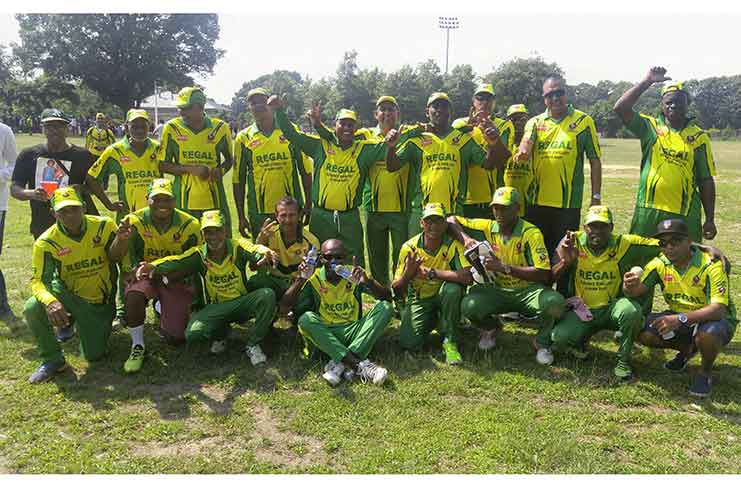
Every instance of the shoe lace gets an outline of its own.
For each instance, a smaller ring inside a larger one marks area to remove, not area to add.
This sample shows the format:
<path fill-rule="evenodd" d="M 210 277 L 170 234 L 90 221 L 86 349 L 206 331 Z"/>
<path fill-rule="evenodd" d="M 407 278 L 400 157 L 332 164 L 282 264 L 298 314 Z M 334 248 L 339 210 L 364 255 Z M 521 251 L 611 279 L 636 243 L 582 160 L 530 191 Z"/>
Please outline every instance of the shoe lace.
<path fill-rule="evenodd" d="M 375 363 L 369 362 L 361 367 L 360 368 L 360 378 L 363 383 L 373 379 L 378 371 L 378 367 Z"/>
<path fill-rule="evenodd" d="M 137 359 L 142 357 L 144 353 L 144 348 L 138 345 L 134 346 L 131 352 L 131 358 L 133 359 Z"/>

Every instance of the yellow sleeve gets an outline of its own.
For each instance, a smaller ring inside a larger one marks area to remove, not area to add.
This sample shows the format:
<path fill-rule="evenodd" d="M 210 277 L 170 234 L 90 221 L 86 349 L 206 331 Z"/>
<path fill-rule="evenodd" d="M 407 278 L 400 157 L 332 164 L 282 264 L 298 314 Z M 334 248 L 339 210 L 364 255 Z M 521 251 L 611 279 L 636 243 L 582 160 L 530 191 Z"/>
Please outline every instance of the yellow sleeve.
<path fill-rule="evenodd" d="M 31 290 L 33 296 L 45 306 L 58 299 L 49 291 L 49 286 L 54 275 L 55 261 L 51 253 L 42 241 L 38 241 L 34 243 L 32 251 L 32 267 Z"/>
<path fill-rule="evenodd" d="M 411 252 L 411 249 L 409 245 L 405 243 L 402 247 L 399 254 L 396 271 L 394 276 L 394 280 L 401 278 L 405 271 L 405 263 L 407 254 Z"/>
<path fill-rule="evenodd" d="M 465 228 L 472 230 L 480 231 L 485 233 L 491 229 L 492 220 L 486 219 L 479 219 L 467 218 L 459 216 L 456 216 L 456 220 Z"/>
<path fill-rule="evenodd" d="M 662 285 L 661 275 L 663 274 L 664 264 L 659 256 L 649 261 L 643 269 L 643 274 L 640 281 L 649 288 L 651 288 L 658 284 Z"/>
<path fill-rule="evenodd" d="M 529 119 L 525 126 L 523 135 L 523 139 L 528 139 L 534 142 L 537 136 L 537 132 L 536 128 L 538 119 L 539 118 L 536 117 Z"/>
<path fill-rule="evenodd" d="M 722 304 L 728 307 L 729 303 L 729 279 L 724 270 L 722 261 L 713 262 L 708 269 L 710 303 Z"/>
<path fill-rule="evenodd" d="M 458 241 L 454 241 L 450 248 L 452 253 L 449 263 L 450 268 L 454 270 L 462 269 L 467 268 L 471 266 L 470 262 L 465 258 L 464 253 L 464 248 L 462 244 Z"/>
<path fill-rule="evenodd" d="M 88 175 L 96 179 L 98 178 L 103 171 L 109 158 L 111 158 L 111 154 L 113 151 L 112 146 L 108 146 L 98 158 L 88 171 Z"/>
<path fill-rule="evenodd" d="M 532 266 L 538 269 L 550 270 L 551 268 L 548 251 L 545 245 L 543 236 L 540 230 L 536 228 L 530 228 L 526 233 L 524 240 L 525 246 L 529 252 L 529 257 L 532 263 Z"/>

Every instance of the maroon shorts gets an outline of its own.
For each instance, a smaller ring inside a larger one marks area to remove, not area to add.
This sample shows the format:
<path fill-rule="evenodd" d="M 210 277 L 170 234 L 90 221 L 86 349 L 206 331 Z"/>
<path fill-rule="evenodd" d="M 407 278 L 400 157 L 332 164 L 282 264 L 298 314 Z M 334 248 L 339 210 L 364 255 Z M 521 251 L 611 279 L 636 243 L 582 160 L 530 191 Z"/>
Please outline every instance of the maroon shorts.
<path fill-rule="evenodd" d="M 177 340 L 184 340 L 185 332 L 190 314 L 190 309 L 194 293 L 193 288 L 182 283 L 171 284 L 166 287 L 155 286 L 150 279 L 141 279 L 126 286 L 125 295 L 132 291 L 143 294 L 149 300 L 158 299 L 161 307 L 160 328 L 162 333 Z"/>

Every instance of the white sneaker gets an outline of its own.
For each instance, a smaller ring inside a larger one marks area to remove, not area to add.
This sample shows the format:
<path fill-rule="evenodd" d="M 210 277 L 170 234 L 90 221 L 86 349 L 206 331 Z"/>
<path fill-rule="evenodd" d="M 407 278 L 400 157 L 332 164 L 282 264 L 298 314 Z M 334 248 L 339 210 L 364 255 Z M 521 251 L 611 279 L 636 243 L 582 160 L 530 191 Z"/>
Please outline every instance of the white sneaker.
<path fill-rule="evenodd" d="M 495 330 L 490 330 L 488 331 L 481 331 L 480 336 L 480 340 L 478 344 L 478 349 L 485 351 L 492 349 L 496 346 L 496 341 Z"/>
<path fill-rule="evenodd" d="M 324 379 L 332 386 L 337 386 L 341 382 L 345 368 L 343 363 L 334 361 L 330 361 L 325 367 L 322 377 Z"/>
<path fill-rule="evenodd" d="M 212 354 L 219 354 L 223 353 L 226 349 L 226 340 L 215 340 L 211 343 L 210 352 Z"/>
<path fill-rule="evenodd" d="M 542 348 L 537 350 L 536 359 L 537 362 L 542 365 L 551 365 L 554 360 L 553 354 L 550 349 L 546 348 Z"/>
<path fill-rule="evenodd" d="M 370 381 L 374 384 L 378 385 L 382 385 L 387 378 L 388 372 L 385 368 L 379 366 L 366 359 L 358 364 L 358 373 L 360 378 L 363 382 Z"/>
<path fill-rule="evenodd" d="M 255 366 L 262 364 L 266 362 L 266 357 L 261 348 L 259 344 L 252 346 L 247 346 L 245 349 L 245 353 L 250 359 L 252 365 Z"/>

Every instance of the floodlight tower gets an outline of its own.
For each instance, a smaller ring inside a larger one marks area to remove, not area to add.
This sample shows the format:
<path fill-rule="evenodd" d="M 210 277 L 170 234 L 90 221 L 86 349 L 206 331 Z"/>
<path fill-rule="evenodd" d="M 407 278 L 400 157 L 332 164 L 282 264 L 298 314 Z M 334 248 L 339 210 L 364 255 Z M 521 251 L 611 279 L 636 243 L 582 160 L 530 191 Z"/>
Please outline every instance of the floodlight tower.
<path fill-rule="evenodd" d="M 459 28 L 459 21 L 457 17 L 438 17 L 439 24 L 439 28 L 444 29 L 446 33 L 446 43 L 445 66 L 445 74 L 449 73 L 448 72 L 449 58 L 449 48 L 450 30 Z"/>

